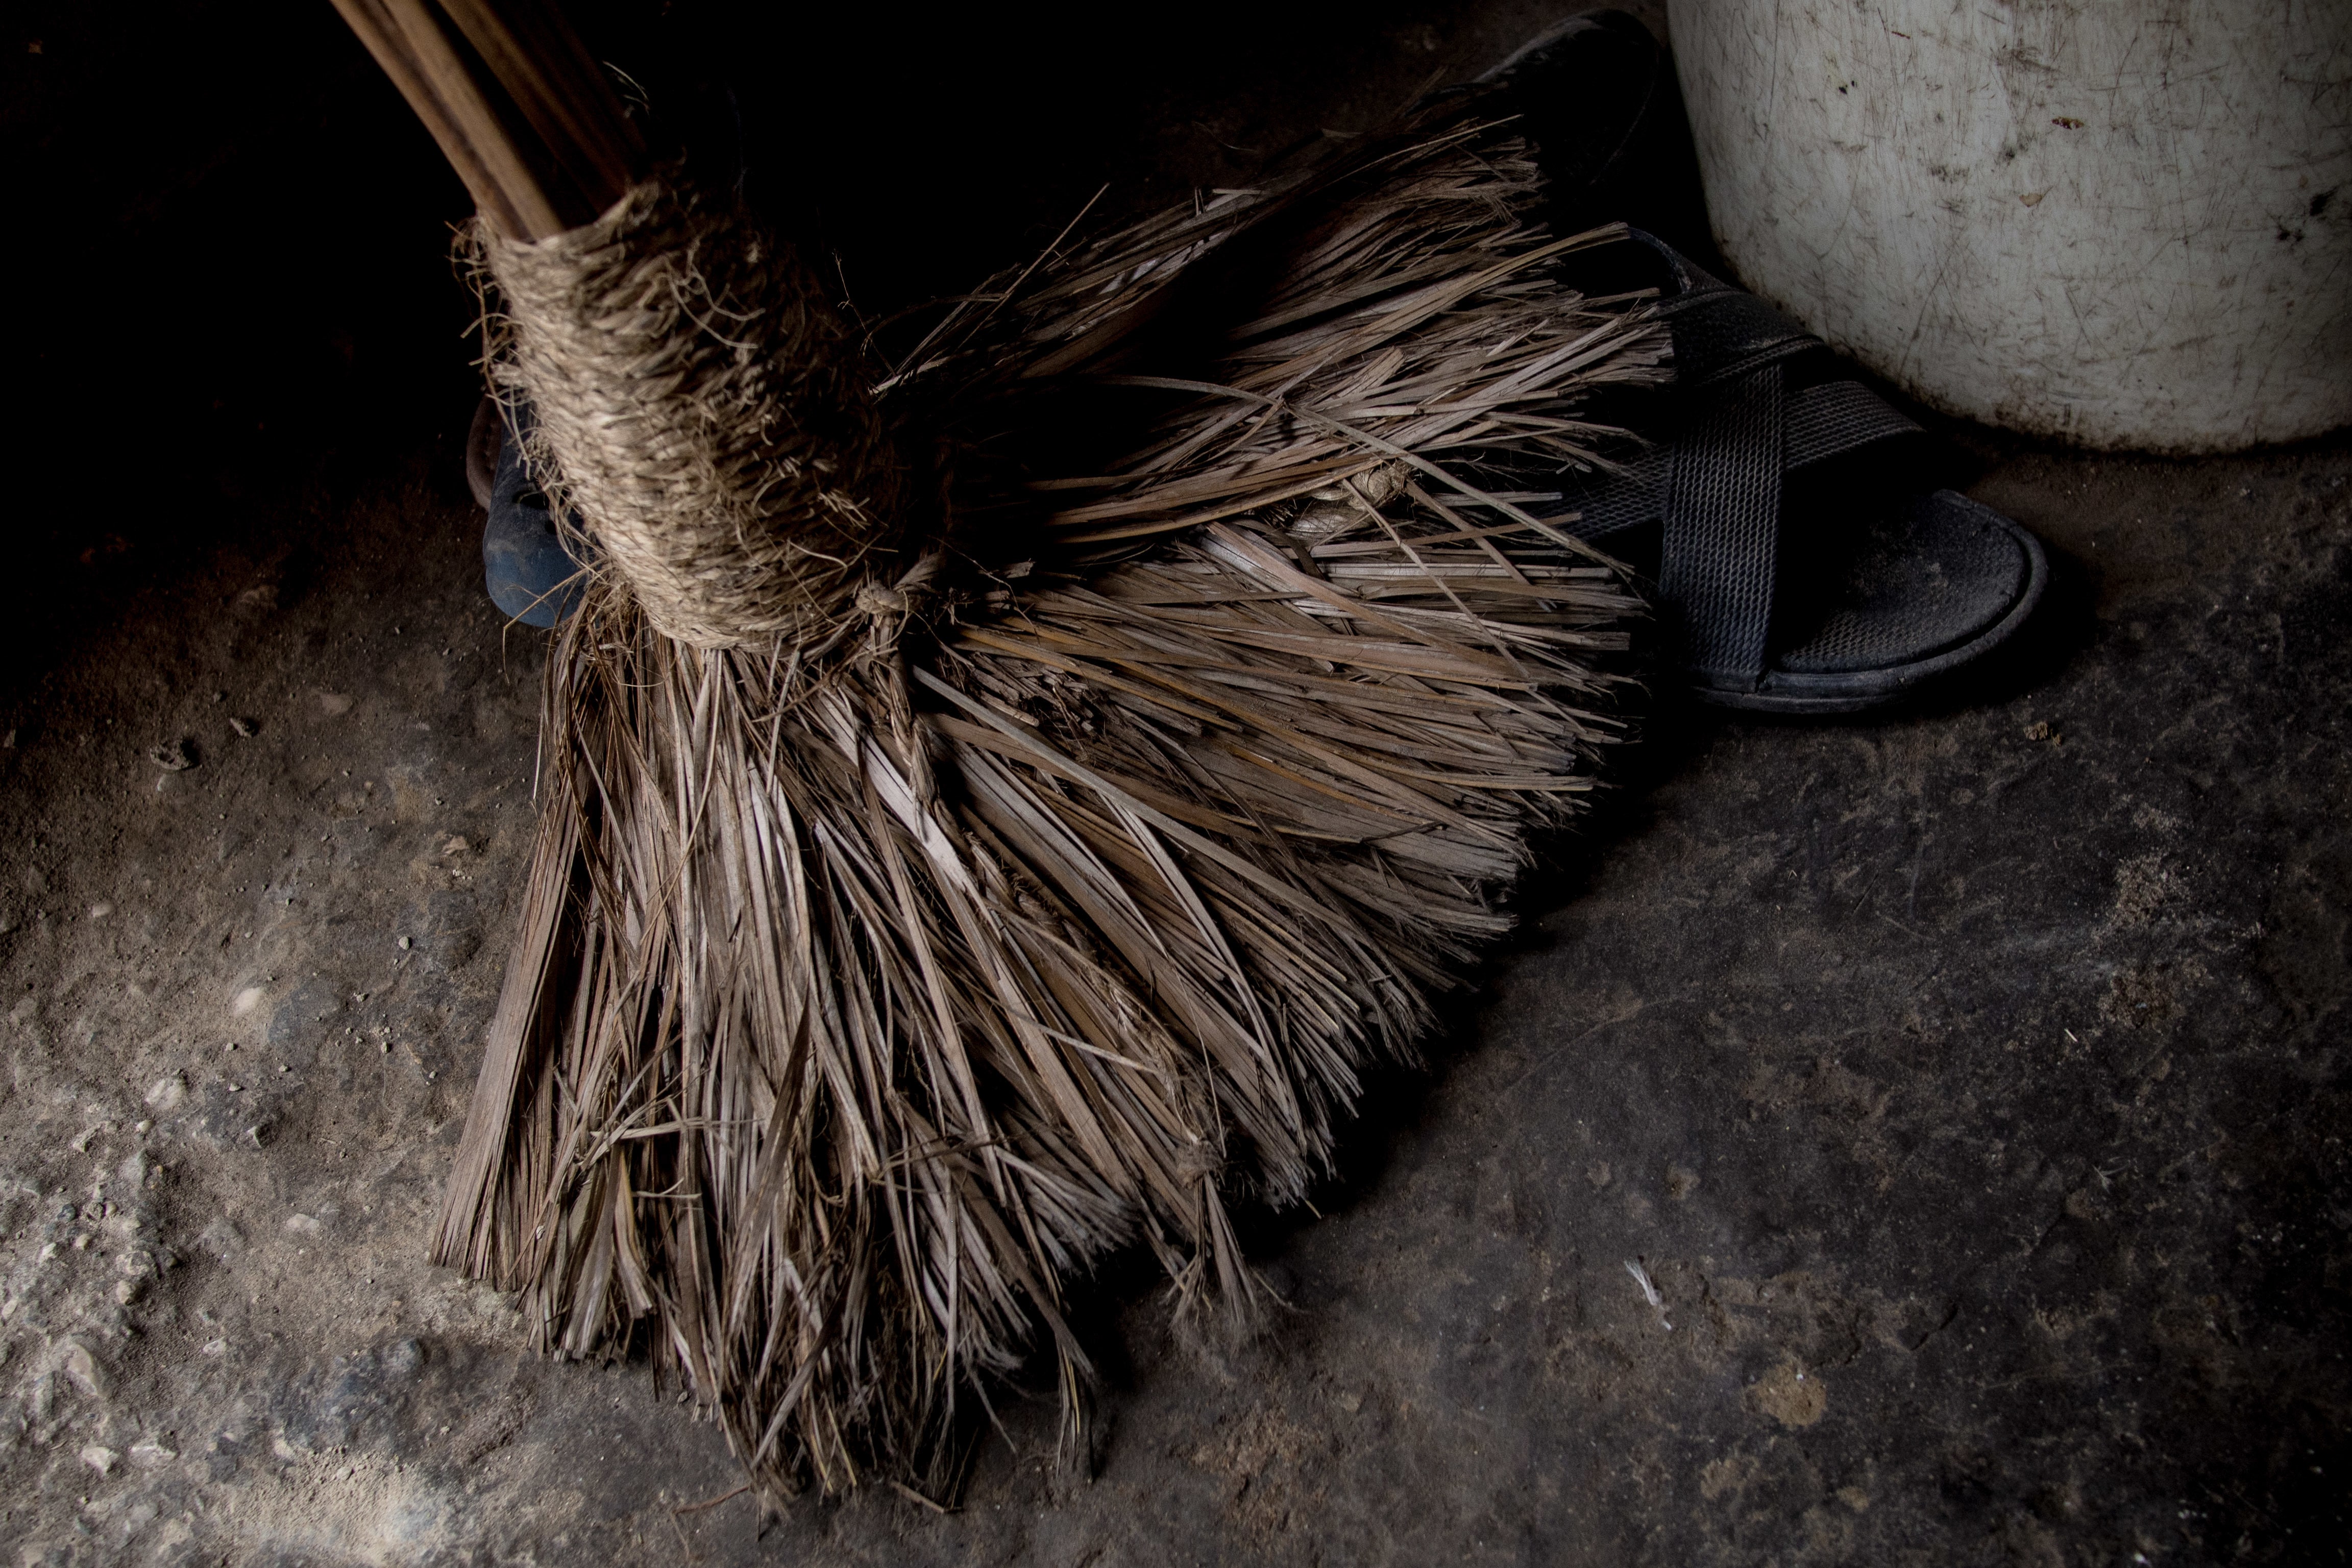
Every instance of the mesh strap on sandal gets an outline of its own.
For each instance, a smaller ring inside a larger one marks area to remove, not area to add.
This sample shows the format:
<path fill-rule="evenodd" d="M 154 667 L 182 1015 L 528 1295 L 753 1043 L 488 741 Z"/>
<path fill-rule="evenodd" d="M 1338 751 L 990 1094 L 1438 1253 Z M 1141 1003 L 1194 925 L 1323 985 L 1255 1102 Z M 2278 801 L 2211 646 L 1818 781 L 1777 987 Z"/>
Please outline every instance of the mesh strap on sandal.
<path fill-rule="evenodd" d="M 1977 657 L 2011 634 L 2038 599 L 2047 566 L 2037 541 L 2013 522 L 1948 489 L 1909 497 L 1866 484 L 1833 496 L 1814 483 L 1794 507 L 1786 504 L 1790 477 L 1895 437 L 1924 435 L 1919 426 L 1856 381 L 1837 378 L 1822 342 L 1759 300 L 1715 279 L 1651 236 L 1633 235 L 1666 266 L 1668 288 L 1656 310 L 1674 334 L 1678 415 L 1659 447 L 1612 477 L 1564 500 L 1556 527 L 1609 548 L 1610 536 L 1656 527 L 1654 596 L 1661 631 L 1660 658 L 1709 700 L 1791 711 L 1847 711 L 1875 705 L 1919 680 Z M 1800 574 L 1794 601 L 1783 575 Z"/>

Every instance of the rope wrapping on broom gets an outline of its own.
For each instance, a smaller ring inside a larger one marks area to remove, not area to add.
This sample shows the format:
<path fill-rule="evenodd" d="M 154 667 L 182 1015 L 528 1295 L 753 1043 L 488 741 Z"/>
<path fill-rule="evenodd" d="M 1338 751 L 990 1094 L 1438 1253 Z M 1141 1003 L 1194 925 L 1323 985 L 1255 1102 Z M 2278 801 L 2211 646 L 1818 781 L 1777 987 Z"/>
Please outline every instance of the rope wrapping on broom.
<path fill-rule="evenodd" d="M 502 309 L 484 308 L 485 343 L 495 384 L 529 400 L 534 417 L 525 453 L 561 519 L 581 518 L 604 568 L 619 574 L 660 632 L 702 648 L 823 640 L 854 615 L 874 556 L 896 548 L 901 476 L 846 331 L 795 256 L 736 209 L 677 179 L 660 175 L 634 188 L 594 222 L 540 241 L 516 241 L 477 221 L 463 244 L 479 283 L 493 282 Z"/>

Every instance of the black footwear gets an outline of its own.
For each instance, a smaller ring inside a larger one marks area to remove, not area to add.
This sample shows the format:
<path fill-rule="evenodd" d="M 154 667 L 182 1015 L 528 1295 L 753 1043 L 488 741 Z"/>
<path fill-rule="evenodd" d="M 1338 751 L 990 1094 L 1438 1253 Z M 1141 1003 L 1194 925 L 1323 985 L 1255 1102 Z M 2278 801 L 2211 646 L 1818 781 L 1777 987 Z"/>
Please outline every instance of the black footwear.
<path fill-rule="evenodd" d="M 1976 660 L 2010 637 L 2032 612 L 2049 575 L 2042 545 L 2017 523 L 1949 489 L 1923 490 L 1904 464 L 1916 462 L 1920 429 L 1855 380 L 1817 337 L 1686 258 L 1686 249 L 1712 254 L 1696 162 L 1670 58 L 1643 24 L 1621 11 L 1573 16 L 1488 73 L 1525 119 L 1548 181 L 1554 231 L 1574 234 L 1612 220 L 1633 224 L 1635 242 L 1580 258 L 1578 283 L 1594 295 L 1655 287 L 1675 344 L 1675 386 L 1664 404 L 1625 409 L 1625 421 L 1654 439 L 1653 450 L 1621 477 L 1571 485 L 1559 525 L 1633 564 L 1660 616 L 1662 671 L 1711 703 L 1793 713 L 1850 712 L 1885 705 L 1924 682 Z"/>
<path fill-rule="evenodd" d="M 532 627 L 551 628 L 578 607 L 584 585 L 583 567 L 566 549 L 546 498 L 532 482 L 516 440 L 493 399 L 483 400 L 467 443 L 468 484 L 488 514 L 483 538 L 486 586 L 495 605 L 513 620 Z"/>
<path fill-rule="evenodd" d="M 2029 617 L 2048 580 L 2047 560 L 2039 541 L 2014 521 L 1950 489 L 1922 491 L 1906 470 L 1924 433 L 1857 381 L 1822 342 L 1759 300 L 1718 280 L 1652 236 L 1634 231 L 1653 274 L 1663 273 L 1658 313 L 1672 332 L 1676 376 L 1667 408 L 1643 423 L 1656 445 L 1624 473 L 1565 492 L 1559 526 L 1629 562 L 1644 580 L 1661 619 L 1661 662 L 1704 700 L 1740 708 L 1798 713 L 1851 712 L 1880 706 L 1998 647 Z"/>

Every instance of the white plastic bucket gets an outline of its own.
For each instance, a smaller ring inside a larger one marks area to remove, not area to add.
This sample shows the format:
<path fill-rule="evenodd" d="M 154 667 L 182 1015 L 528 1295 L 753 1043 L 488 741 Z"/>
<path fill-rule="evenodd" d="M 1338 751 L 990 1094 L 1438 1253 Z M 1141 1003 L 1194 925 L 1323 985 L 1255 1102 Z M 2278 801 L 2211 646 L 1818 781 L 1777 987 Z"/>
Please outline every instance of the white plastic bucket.
<path fill-rule="evenodd" d="M 1950 413 L 2099 447 L 2198 453 L 2298 438 L 2352 422 L 2352 0 L 1668 0 L 1670 26 L 1717 241 L 1745 283 L 1926 403 Z"/>

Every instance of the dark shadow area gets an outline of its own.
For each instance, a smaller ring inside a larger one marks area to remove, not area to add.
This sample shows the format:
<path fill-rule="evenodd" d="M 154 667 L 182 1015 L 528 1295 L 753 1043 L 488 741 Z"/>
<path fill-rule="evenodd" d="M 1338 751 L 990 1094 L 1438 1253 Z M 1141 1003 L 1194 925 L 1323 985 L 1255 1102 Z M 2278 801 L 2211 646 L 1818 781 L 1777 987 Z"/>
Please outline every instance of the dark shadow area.
<path fill-rule="evenodd" d="M 9 679 L 19 683 L 75 637 L 214 544 L 268 527 L 288 541 L 332 515 L 356 477 L 432 441 L 436 488 L 461 496 L 454 464 L 478 383 L 467 334 L 475 306 L 449 264 L 452 232 L 471 205 L 427 136 L 329 5 L 189 4 L 26 9 L 0 58 L 0 161 L 26 219 L 0 269 L 12 300 L 6 352 L 18 388 L 7 435 L 25 613 L 6 631 Z M 1192 7 L 1180 22 L 1129 18 L 1074 28 L 1045 14 L 937 13 L 919 22 L 883 8 L 782 9 L 715 0 L 664 5 L 606 2 L 572 7 L 583 34 L 649 104 L 659 144 L 684 149 L 706 178 L 740 180 L 757 210 L 804 249 L 869 321 L 957 292 L 1033 255 L 1098 196 L 1097 217 L 1241 178 L 1333 117 L 1343 129 L 1371 125 L 1492 48 L 1475 24 L 1433 23 L 1413 5 Z M 1300 79 L 1348 84 L 1343 92 L 1296 93 Z"/>

